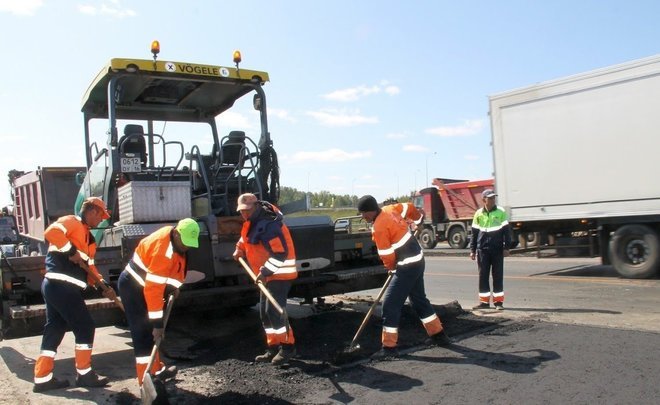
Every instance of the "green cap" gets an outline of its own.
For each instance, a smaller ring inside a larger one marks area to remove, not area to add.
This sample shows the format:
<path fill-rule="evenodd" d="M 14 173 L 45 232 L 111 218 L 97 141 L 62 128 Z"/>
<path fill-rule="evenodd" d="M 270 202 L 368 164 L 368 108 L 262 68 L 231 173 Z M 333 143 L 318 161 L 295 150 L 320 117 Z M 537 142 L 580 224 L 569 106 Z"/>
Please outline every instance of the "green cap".
<path fill-rule="evenodd" d="M 183 244 L 188 247 L 197 248 L 199 245 L 198 239 L 200 231 L 199 226 L 196 221 L 190 218 L 186 218 L 179 221 L 175 229 L 177 230 L 180 235 Z"/>

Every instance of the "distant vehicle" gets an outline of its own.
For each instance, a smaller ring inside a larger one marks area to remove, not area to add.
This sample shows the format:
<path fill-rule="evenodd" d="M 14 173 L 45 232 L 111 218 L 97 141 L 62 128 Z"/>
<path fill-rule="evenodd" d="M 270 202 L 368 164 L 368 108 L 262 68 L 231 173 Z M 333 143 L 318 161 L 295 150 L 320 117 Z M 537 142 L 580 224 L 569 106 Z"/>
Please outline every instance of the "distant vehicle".
<path fill-rule="evenodd" d="M 496 190 L 499 204 L 507 211 L 514 233 L 521 235 L 537 235 L 558 251 L 581 248 L 590 256 L 600 256 L 603 264 L 611 264 L 622 277 L 644 278 L 656 275 L 660 266 L 660 183 L 652 179 L 658 170 L 660 114 L 657 107 L 660 102 L 660 55 L 517 89 L 489 97 Z"/>
<path fill-rule="evenodd" d="M 425 213 L 424 221 L 421 230 L 415 233 L 423 249 L 432 249 L 440 242 L 447 241 L 453 249 L 464 249 L 468 243 L 474 214 L 481 205 L 481 192 L 488 188 L 493 188 L 493 179 L 471 181 L 440 178 L 434 178 L 433 186 L 420 190 L 413 199 L 413 204 L 419 209 L 423 209 Z"/>
<path fill-rule="evenodd" d="M 350 220 L 348 219 L 339 219 L 335 221 L 334 226 L 335 232 L 348 233 L 350 228 Z"/>

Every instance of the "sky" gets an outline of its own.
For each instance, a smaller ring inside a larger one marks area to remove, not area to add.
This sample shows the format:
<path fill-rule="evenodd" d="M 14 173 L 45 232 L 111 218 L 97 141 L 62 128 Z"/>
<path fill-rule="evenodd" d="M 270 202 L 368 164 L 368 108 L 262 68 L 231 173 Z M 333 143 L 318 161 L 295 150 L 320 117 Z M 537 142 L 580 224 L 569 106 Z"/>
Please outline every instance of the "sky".
<path fill-rule="evenodd" d="M 232 51 L 242 51 L 241 68 L 268 71 L 271 80 L 265 85 L 271 137 L 279 158 L 282 185 L 304 191 L 357 195 L 371 194 L 380 201 L 429 186 L 433 177 L 475 180 L 493 177 L 488 96 L 660 53 L 660 2 L 636 0 L 502 0 L 464 1 L 422 0 L 246 1 L 194 0 L 179 2 L 112 0 L 0 0 L 0 124 L 0 207 L 11 203 L 6 173 L 12 169 L 31 171 L 38 167 L 85 166 L 81 98 L 94 77 L 111 58 L 151 59 L 150 46 L 153 39 L 161 42 L 160 60 L 232 66 Z M 217 119 L 222 136 L 232 130 L 245 130 L 248 136 L 259 137 L 250 99 Z M 209 145 L 208 133 L 187 134 L 183 128 L 166 125 L 167 139 L 191 136 L 187 144 Z M 530 165 L 543 146 L 530 152 Z"/>

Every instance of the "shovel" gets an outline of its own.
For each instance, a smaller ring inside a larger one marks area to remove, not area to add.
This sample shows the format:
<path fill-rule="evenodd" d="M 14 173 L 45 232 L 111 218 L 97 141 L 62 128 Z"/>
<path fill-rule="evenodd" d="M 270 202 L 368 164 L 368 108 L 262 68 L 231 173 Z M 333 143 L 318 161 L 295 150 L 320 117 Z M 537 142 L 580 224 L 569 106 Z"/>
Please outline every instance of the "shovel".
<path fill-rule="evenodd" d="M 237 258 L 241 264 L 246 271 L 257 285 L 261 291 L 267 298 L 270 302 L 273 305 L 280 315 L 285 315 L 285 310 L 281 307 L 270 293 L 261 280 L 257 281 L 257 277 L 252 270 L 245 260 L 241 257 Z"/>
<path fill-rule="evenodd" d="M 393 277 L 394 273 L 390 273 L 378 294 L 376 298 L 370 307 L 367 313 L 355 335 L 349 346 L 343 353 L 348 354 L 353 353 L 360 349 L 360 345 L 357 342 L 365 327 L 368 321 L 371 317 L 376 307 L 380 301 L 391 281 Z"/>
<path fill-rule="evenodd" d="M 152 350 L 148 364 L 143 377 L 142 387 L 140 387 L 142 403 L 143 404 L 151 405 L 156 399 L 158 395 L 150 373 L 151 368 L 155 359 L 156 354 L 162 341 L 162 338 L 158 338 L 155 342 L 154 346 Z M 163 328 L 165 328 L 174 302 L 174 296 L 170 294 L 164 314 L 164 320 Z"/>
<path fill-rule="evenodd" d="M 257 281 L 257 277 L 252 270 L 246 261 L 241 257 L 237 258 L 245 270 L 252 279 L 257 285 L 262 292 L 284 320 L 287 333 L 289 332 L 290 326 L 288 316 L 285 309 L 280 306 L 261 280 Z"/>

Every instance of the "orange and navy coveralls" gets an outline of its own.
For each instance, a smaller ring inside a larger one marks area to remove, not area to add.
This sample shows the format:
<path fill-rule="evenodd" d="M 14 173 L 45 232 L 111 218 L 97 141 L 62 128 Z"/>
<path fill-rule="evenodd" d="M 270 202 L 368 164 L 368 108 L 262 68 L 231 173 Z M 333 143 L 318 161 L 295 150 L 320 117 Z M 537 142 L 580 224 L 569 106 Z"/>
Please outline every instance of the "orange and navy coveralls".
<path fill-rule="evenodd" d="M 379 255 L 387 270 L 394 273 L 383 299 L 383 317 L 382 346 L 388 348 L 395 348 L 398 341 L 398 330 L 402 308 L 407 298 L 411 301 L 412 306 L 420 319 L 428 335 L 432 336 L 444 330 L 442 324 L 426 296 L 423 277 L 425 268 L 425 263 L 422 250 L 418 242 L 409 230 L 408 222 L 420 223 L 423 215 L 410 203 L 399 203 L 391 205 L 384 206 L 375 218 L 372 228 L 372 238 L 376 244 Z"/>
<path fill-rule="evenodd" d="M 90 270 L 102 281 L 94 262 L 96 244 L 89 227 L 79 216 L 69 215 L 60 218 L 45 230 L 44 237 L 50 243 L 45 260 L 46 271 L 41 288 L 46 305 L 46 320 L 40 354 L 35 364 L 34 373 L 34 382 L 39 384 L 48 382 L 53 378 L 54 360 L 58 347 L 69 327 L 75 336 L 75 366 L 78 374 L 85 375 L 91 371 L 91 356 L 95 331 L 94 323 L 85 304 L 82 292 L 88 285 L 94 286 L 97 282 L 79 265 L 68 260 L 78 251 L 82 259 L 86 261 Z"/>
<path fill-rule="evenodd" d="M 240 238 L 236 245 L 237 250 L 243 251 L 251 268 L 256 275 L 262 273 L 265 277 L 266 286 L 279 305 L 284 309 L 291 285 L 291 281 L 297 278 L 295 250 L 289 230 L 283 222 L 283 215 L 277 207 L 265 201 L 259 201 L 257 209 L 249 219 L 243 223 Z M 293 330 L 288 326 L 288 320 L 283 318 L 268 301 L 262 293 L 260 299 L 260 314 L 267 341 L 268 348 L 275 348 L 280 345 L 293 345 L 295 341 Z"/>
<path fill-rule="evenodd" d="M 164 319 L 165 297 L 181 287 L 185 278 L 186 266 L 186 257 L 174 250 L 172 239 L 173 226 L 164 226 L 140 241 L 130 261 L 120 275 L 118 282 L 118 288 L 125 310 L 125 314 L 130 328 L 136 362 L 136 369 L 138 382 L 141 386 L 144 373 L 147 367 L 154 344 L 152 332 L 154 328 L 164 328 Z M 156 375 L 165 370 L 165 366 L 161 361 L 157 352 L 150 373 Z"/>

